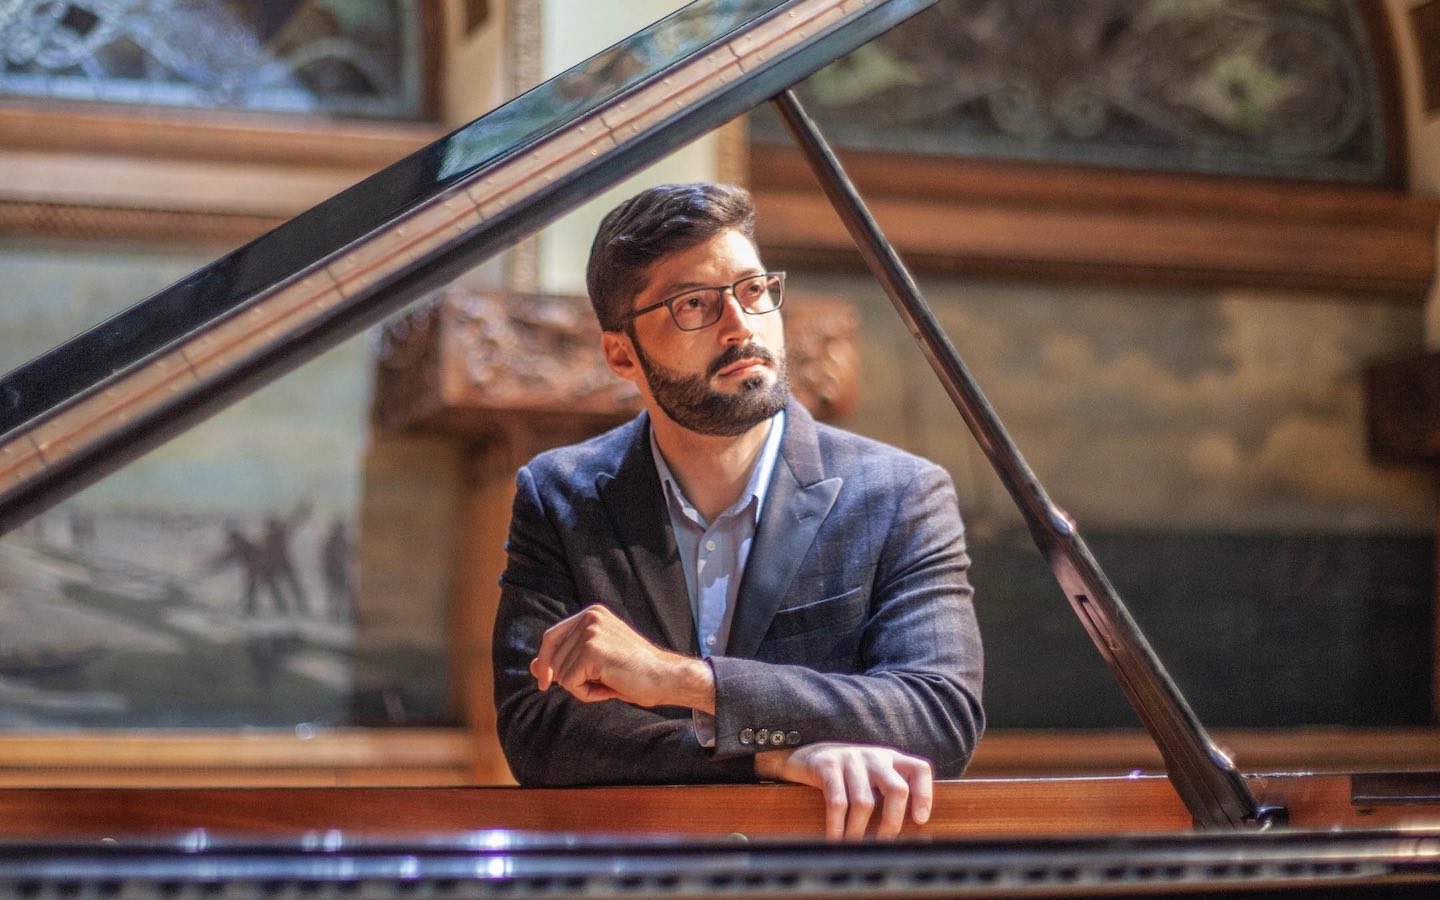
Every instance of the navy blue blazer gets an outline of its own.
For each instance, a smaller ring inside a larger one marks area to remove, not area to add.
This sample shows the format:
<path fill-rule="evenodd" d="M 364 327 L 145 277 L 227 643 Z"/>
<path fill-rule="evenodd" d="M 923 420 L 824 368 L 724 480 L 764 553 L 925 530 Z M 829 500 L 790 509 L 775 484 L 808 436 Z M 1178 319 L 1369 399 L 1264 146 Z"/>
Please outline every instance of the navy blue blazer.
<path fill-rule="evenodd" d="M 715 748 L 700 747 L 686 708 L 643 709 L 618 701 L 583 704 L 558 687 L 540 693 L 528 668 L 546 628 L 592 603 L 603 603 L 655 644 L 681 653 L 700 655 L 686 584 L 652 456 L 646 414 L 589 441 L 545 452 L 519 471 L 493 645 L 498 733 L 512 772 L 523 785 L 754 781 L 754 752 L 822 740 L 887 745 L 929 759 L 938 778 L 962 774 L 984 726 L 981 706 L 982 652 L 967 574 L 969 563 L 952 479 L 941 467 L 906 452 L 817 422 L 793 400 L 787 408 L 786 430 L 737 600 L 726 655 L 712 657 L 717 693 Z"/>

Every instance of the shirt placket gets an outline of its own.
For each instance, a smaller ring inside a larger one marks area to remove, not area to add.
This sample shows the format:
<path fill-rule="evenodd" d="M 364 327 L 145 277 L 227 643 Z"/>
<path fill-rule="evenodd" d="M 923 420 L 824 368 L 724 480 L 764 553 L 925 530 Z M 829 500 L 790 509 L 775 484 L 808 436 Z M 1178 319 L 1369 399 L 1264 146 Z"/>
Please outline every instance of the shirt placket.
<path fill-rule="evenodd" d="M 708 656 L 725 652 L 722 627 L 728 605 L 728 581 L 733 575 L 733 540 L 727 532 L 728 517 L 722 516 L 713 526 L 702 534 L 698 545 L 697 564 L 697 589 L 700 595 L 698 630 L 702 653 Z"/>

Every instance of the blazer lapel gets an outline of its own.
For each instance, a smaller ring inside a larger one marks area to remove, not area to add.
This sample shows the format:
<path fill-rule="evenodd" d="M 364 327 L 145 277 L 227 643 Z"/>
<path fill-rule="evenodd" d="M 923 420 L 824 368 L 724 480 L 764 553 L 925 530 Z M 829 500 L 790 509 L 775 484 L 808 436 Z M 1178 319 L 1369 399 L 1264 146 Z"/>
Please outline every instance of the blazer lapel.
<path fill-rule="evenodd" d="M 644 602 L 625 602 L 624 607 L 634 618 L 633 624 L 643 632 L 662 635 L 671 650 L 698 656 L 698 643 L 684 575 L 648 440 L 648 417 L 642 415 L 635 422 L 635 433 L 614 475 L 602 472 L 596 479 L 596 487 L 618 539 L 628 558 L 636 579 L 645 595 Z M 631 598 L 612 598 L 618 601 L 627 601 Z"/>
<path fill-rule="evenodd" d="M 813 420 L 804 408 L 792 401 L 786 409 L 786 432 L 782 439 L 780 464 L 776 465 L 738 595 L 725 655 L 736 657 L 754 657 L 799 567 L 835 501 L 844 480 L 838 477 L 825 479 Z"/>

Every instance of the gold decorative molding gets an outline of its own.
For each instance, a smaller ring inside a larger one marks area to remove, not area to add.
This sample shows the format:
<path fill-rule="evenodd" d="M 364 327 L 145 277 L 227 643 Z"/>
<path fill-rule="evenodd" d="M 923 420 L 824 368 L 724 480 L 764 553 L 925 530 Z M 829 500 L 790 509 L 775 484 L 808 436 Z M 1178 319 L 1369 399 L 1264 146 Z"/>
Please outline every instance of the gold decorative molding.
<path fill-rule="evenodd" d="M 916 272 L 1068 280 L 1256 286 L 1401 297 L 1421 301 L 1436 277 L 1435 239 L 1440 203 L 1386 189 L 1128 171 L 851 151 L 842 162 L 898 251 Z M 821 194 L 797 150 L 780 144 L 752 145 L 751 186 L 758 210 L 757 237 L 767 259 L 778 265 L 861 268 L 861 260 L 845 228 Z"/>
<path fill-rule="evenodd" d="M 0 151 L 42 151 L 46 153 L 202 160 L 208 162 L 278 163 L 329 168 L 378 169 L 442 135 L 439 127 L 424 123 L 340 121 L 208 111 L 0 102 Z"/>
<path fill-rule="evenodd" d="M 232 245 L 252 239 L 439 137 L 435 126 L 407 124 L 331 123 L 218 113 L 0 104 L 0 233 L 66 237 L 196 241 Z"/>
<path fill-rule="evenodd" d="M 1434 771 L 1440 764 L 1440 732 L 1431 728 L 1350 728 L 1317 726 L 1292 728 L 1219 729 L 1212 733 L 1216 741 L 1244 772 L 1366 772 Z M 971 777 L 1009 777 L 1054 774 L 1077 775 L 1122 774 L 1138 770 L 1162 772 L 1165 764 L 1152 738 L 1140 729 L 1060 729 L 1050 730 L 996 729 L 987 731 L 966 774 Z"/>
<path fill-rule="evenodd" d="M 473 784 L 472 763 L 474 740 L 462 729 L 375 729 L 341 728 L 299 733 L 295 730 L 261 729 L 238 732 L 201 730 L 104 731 L 8 733 L 0 737 L 0 787 L 202 787 L 437 786 Z"/>
<path fill-rule="evenodd" d="M 92 240 L 183 241 L 232 247 L 245 243 L 283 223 L 284 219 L 268 216 L 203 213 L 190 211 L 133 209 L 97 206 L 0 201 L 0 234 Z"/>

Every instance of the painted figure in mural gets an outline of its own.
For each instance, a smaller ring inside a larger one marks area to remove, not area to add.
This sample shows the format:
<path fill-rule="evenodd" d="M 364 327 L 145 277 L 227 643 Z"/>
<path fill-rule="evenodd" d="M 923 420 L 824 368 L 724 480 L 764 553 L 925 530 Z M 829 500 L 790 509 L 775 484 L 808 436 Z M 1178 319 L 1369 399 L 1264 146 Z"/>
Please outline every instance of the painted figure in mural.
<path fill-rule="evenodd" d="M 330 616 L 338 621 L 349 621 L 355 619 L 355 591 L 352 573 L 353 549 L 345 522 L 337 517 L 321 549 L 320 567 L 325 580 Z"/>
<path fill-rule="evenodd" d="M 291 550 L 292 536 L 308 515 L 308 507 L 302 504 L 288 519 L 273 515 L 266 517 L 264 532 L 260 547 L 260 582 L 276 601 L 277 608 L 293 609 L 303 616 L 309 614 L 309 605 L 306 593 L 294 565 Z"/>
<path fill-rule="evenodd" d="M 253 617 L 258 615 L 259 586 L 262 569 L 261 547 L 244 534 L 237 522 L 227 521 L 225 528 L 225 548 L 210 561 L 208 568 L 211 572 L 233 567 L 238 568 L 242 579 L 241 606 L 244 616 Z M 283 597 L 275 597 L 278 612 L 285 614 L 288 610 Z"/>
<path fill-rule="evenodd" d="M 78 550 L 91 548 L 95 544 L 96 534 L 96 522 L 93 514 L 72 506 L 68 511 L 68 517 L 71 543 L 73 548 Z"/>
<path fill-rule="evenodd" d="M 908 814 L 923 823 L 933 802 L 932 778 L 961 774 L 984 727 L 980 699 L 982 660 L 961 521 L 951 478 L 933 462 L 817 422 L 789 395 L 782 318 L 783 274 L 766 272 L 753 239 L 753 206 L 742 189 L 704 184 L 663 186 L 641 193 L 607 215 L 593 245 L 586 277 L 609 367 L 638 388 L 645 410 L 628 424 L 581 444 L 543 453 L 519 471 L 494 641 L 495 686 L 500 737 L 513 774 L 525 785 L 780 780 L 809 784 L 825 792 L 827 834 L 859 837 L 878 808 L 880 836 L 895 835 Z"/>
<path fill-rule="evenodd" d="M 293 561 L 291 550 L 292 537 L 309 513 L 308 506 L 301 504 L 289 517 L 267 516 L 260 535 L 252 540 L 235 521 L 227 521 L 225 528 L 225 547 L 208 563 L 208 570 L 215 571 L 233 567 L 240 569 L 243 584 L 241 606 L 244 615 L 254 618 L 260 615 L 261 593 L 269 598 L 273 611 L 283 617 L 293 614 L 309 615 L 308 599 Z"/>

